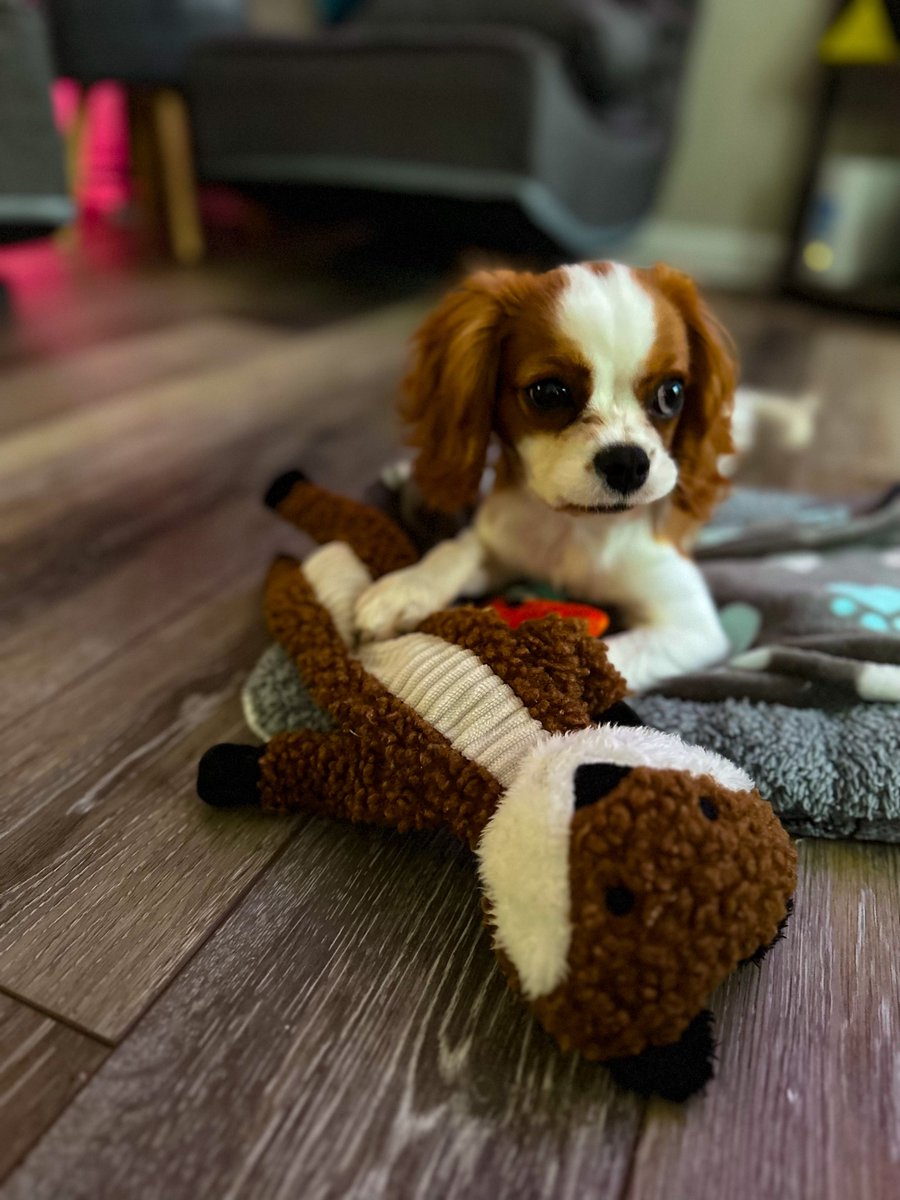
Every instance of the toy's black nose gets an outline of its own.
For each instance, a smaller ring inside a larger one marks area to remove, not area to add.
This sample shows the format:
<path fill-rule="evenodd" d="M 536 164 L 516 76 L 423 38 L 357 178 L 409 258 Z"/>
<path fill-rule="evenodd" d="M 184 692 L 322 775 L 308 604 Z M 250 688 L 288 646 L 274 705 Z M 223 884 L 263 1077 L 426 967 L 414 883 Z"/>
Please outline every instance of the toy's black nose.
<path fill-rule="evenodd" d="M 625 444 L 616 444 L 600 451 L 594 458 L 594 468 L 599 478 L 607 483 L 611 489 L 626 495 L 635 491 L 643 485 L 648 476 L 650 468 L 650 460 L 647 454 L 641 447 Z"/>

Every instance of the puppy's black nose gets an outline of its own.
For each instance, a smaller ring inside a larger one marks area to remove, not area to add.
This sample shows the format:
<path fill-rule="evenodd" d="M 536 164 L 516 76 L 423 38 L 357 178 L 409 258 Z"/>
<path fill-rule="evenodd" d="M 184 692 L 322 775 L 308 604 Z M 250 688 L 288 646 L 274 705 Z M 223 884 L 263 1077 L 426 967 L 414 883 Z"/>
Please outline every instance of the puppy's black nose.
<path fill-rule="evenodd" d="M 626 495 L 635 491 L 643 485 L 648 476 L 650 468 L 650 460 L 646 452 L 640 447 L 626 444 L 616 444 L 602 450 L 594 457 L 594 467 L 597 474 L 611 489 Z"/>

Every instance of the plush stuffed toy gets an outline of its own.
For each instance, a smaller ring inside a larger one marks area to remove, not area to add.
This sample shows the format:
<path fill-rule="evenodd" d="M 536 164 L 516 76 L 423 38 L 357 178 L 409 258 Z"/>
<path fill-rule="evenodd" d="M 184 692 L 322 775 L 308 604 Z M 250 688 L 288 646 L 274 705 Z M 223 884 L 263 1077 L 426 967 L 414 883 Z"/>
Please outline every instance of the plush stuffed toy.
<path fill-rule="evenodd" d="M 551 616 L 510 628 L 492 608 L 460 607 L 433 615 L 411 634 L 357 646 L 353 630 L 354 601 L 375 577 L 416 560 L 416 552 L 399 527 L 377 510 L 334 496 L 292 472 L 273 483 L 266 502 L 321 544 L 303 563 L 280 557 L 270 570 L 265 590 L 267 624 L 332 727 L 279 733 L 263 747 L 218 745 L 200 761 L 197 792 L 211 805 L 258 804 L 270 812 L 296 810 L 405 829 L 447 828 L 475 851 L 486 921 L 507 979 L 561 1047 L 607 1063 L 621 1084 L 682 1100 L 710 1079 L 713 1044 L 707 998 L 741 961 L 757 960 L 781 934 L 795 884 L 796 853 L 782 827 L 741 769 L 717 755 L 640 724 L 623 700 L 624 682 L 580 621 Z"/>

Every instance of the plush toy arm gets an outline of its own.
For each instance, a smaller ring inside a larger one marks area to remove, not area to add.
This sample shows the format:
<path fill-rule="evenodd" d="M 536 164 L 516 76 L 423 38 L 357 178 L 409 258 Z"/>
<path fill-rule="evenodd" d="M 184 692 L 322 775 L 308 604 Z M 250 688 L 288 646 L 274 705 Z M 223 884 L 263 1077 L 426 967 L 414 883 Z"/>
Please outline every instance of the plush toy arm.
<path fill-rule="evenodd" d="M 265 496 L 265 503 L 286 520 L 321 544 L 336 541 L 347 542 L 370 571 L 374 578 L 410 565 L 418 560 L 418 553 L 406 534 L 387 515 L 372 507 L 333 493 L 308 481 L 300 471 L 290 471 L 277 478 L 270 486 Z"/>
<path fill-rule="evenodd" d="M 349 816 L 349 803 L 355 793 L 355 785 L 364 777 L 366 763 L 371 757 L 371 748 L 358 734 L 339 730 L 326 733 L 310 731 L 295 731 L 278 734 L 268 742 L 260 763 L 261 775 L 259 789 L 262 807 L 268 811 L 308 811 L 341 818 Z"/>
<path fill-rule="evenodd" d="M 596 638 L 586 637 L 580 640 L 580 651 L 582 664 L 588 670 L 583 689 L 583 697 L 591 717 L 594 721 L 608 710 L 622 701 L 628 689 L 625 680 L 609 659 L 605 643 Z"/>
<path fill-rule="evenodd" d="M 341 800 L 342 781 L 359 776 L 364 756 L 361 739 L 348 732 L 296 731 L 278 734 L 264 747 L 230 744 L 215 745 L 203 755 L 198 768 L 197 791 L 201 799 L 215 807 L 236 807 L 244 805 L 257 805 L 270 812 L 309 811 L 344 816 Z"/>

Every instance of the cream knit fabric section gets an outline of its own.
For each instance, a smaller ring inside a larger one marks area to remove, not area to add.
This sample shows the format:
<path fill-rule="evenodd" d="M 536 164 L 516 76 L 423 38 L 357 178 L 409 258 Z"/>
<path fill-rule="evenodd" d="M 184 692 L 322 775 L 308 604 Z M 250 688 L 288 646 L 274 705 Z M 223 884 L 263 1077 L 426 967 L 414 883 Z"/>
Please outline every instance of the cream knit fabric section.
<path fill-rule="evenodd" d="M 509 786 L 526 754 L 549 736 L 510 688 L 472 652 L 431 635 L 416 633 L 364 646 L 358 654 L 363 667 L 440 732 L 462 754 L 490 771 L 504 788 Z"/>
<path fill-rule="evenodd" d="M 538 721 L 533 719 L 517 695 L 475 653 L 431 635 L 413 633 L 364 646 L 355 653 L 363 667 L 443 735 L 457 750 L 491 772 L 504 788 L 509 786 L 526 754 L 549 736 Z M 348 544 L 334 541 L 311 553 L 301 568 L 320 603 L 328 610 L 343 641 L 351 648 L 354 643 L 354 608 L 359 597 L 371 581 L 370 573 Z"/>
<path fill-rule="evenodd" d="M 356 602 L 361 594 L 372 582 L 371 575 L 366 567 L 347 543 L 331 542 L 314 551 L 302 565 L 301 570 L 312 587 L 317 599 L 330 614 L 341 638 L 350 647 L 354 640 L 354 613 Z"/>

